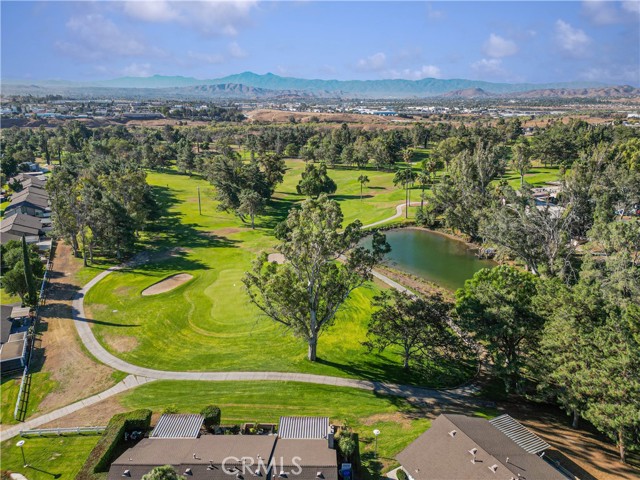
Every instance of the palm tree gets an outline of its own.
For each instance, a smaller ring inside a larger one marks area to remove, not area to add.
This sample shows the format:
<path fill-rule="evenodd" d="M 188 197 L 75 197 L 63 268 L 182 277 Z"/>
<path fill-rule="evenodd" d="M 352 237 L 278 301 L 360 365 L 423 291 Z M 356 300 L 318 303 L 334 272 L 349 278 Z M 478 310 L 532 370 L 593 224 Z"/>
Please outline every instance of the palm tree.
<path fill-rule="evenodd" d="M 405 168 L 403 169 L 398 169 L 393 179 L 394 185 L 403 185 L 405 189 L 405 218 L 408 218 L 408 210 L 410 202 L 410 195 L 409 186 L 416 180 L 416 175 L 411 168 Z"/>
<path fill-rule="evenodd" d="M 362 200 L 363 194 L 363 189 L 364 185 L 370 182 L 368 176 L 364 175 L 360 175 L 357 180 L 360 184 L 361 193 L 360 194 L 360 200 Z"/>

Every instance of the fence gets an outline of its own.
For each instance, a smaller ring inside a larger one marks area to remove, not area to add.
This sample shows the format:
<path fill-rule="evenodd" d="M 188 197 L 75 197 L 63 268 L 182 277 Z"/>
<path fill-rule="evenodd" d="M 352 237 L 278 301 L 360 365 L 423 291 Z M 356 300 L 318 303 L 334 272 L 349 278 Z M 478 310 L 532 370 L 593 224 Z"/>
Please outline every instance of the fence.
<path fill-rule="evenodd" d="M 25 337 L 25 342 L 27 342 L 31 336 L 31 341 L 26 345 L 29 349 L 25 351 L 24 357 L 26 361 L 22 376 L 20 387 L 14 410 L 14 419 L 18 421 L 22 421 L 22 415 L 26 413 L 28 399 L 28 395 L 30 388 L 30 380 L 29 368 L 36 336 L 36 331 L 38 320 L 38 311 L 39 307 L 45 305 L 46 301 L 45 293 L 49 275 L 53 265 L 52 260 L 56 244 L 52 243 L 45 269 L 39 293 L 39 303 L 35 310 L 35 321 L 32 332 Z"/>
<path fill-rule="evenodd" d="M 103 433 L 107 426 L 90 426 L 88 427 L 58 428 L 37 429 L 25 430 L 20 431 L 20 436 L 24 437 L 35 436 L 41 436 L 54 435 L 61 436 L 67 434 L 73 434 L 77 435 L 88 434 L 99 434 Z"/>

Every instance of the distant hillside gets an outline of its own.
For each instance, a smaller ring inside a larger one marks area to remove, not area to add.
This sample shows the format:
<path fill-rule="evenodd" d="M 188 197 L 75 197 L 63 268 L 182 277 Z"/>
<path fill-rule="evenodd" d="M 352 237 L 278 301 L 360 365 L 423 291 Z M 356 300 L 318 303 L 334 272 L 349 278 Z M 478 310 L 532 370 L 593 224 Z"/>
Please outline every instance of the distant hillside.
<path fill-rule="evenodd" d="M 484 90 L 480 88 L 468 88 L 470 89 L 457 90 L 446 93 L 440 96 L 443 98 L 485 98 L 495 96 L 488 93 Z"/>
<path fill-rule="evenodd" d="M 640 89 L 626 85 L 624 86 L 616 86 L 596 88 L 553 89 L 548 89 L 534 90 L 517 94 L 516 97 L 521 98 L 603 98 L 626 97 L 633 97 L 640 96 Z"/>
<path fill-rule="evenodd" d="M 180 76 L 123 77 L 110 80 L 90 82 L 32 81 L 28 85 L 14 80 L 3 81 L 2 90 L 4 94 L 56 94 L 81 96 L 121 96 L 131 98 L 224 98 L 245 99 L 268 98 L 301 99 L 318 97 L 323 98 L 358 98 L 403 99 L 437 97 L 446 98 L 475 99 L 496 97 L 529 98 L 548 98 L 579 97 L 590 98 L 639 96 L 639 89 L 629 86 L 612 86 L 594 82 L 578 82 L 543 84 L 510 84 L 458 79 L 447 80 L 430 78 L 419 80 L 354 80 L 350 81 L 330 80 L 313 80 L 279 76 L 269 73 L 261 76 L 250 71 L 217 79 L 203 80 Z"/>

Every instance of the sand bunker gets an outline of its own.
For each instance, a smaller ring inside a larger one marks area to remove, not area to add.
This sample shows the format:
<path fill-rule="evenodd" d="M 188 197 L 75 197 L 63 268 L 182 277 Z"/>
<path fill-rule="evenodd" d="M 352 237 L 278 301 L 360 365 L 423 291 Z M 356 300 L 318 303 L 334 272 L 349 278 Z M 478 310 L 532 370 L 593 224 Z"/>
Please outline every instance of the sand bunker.
<path fill-rule="evenodd" d="M 181 273 L 168 277 L 164 279 L 159 282 L 152 285 L 141 292 L 141 295 L 146 296 L 156 295 L 170 291 L 185 283 L 194 277 L 193 276 L 185 273 Z"/>
<path fill-rule="evenodd" d="M 268 255 L 268 261 L 271 262 L 275 262 L 279 264 L 283 264 L 285 261 L 285 256 L 280 253 L 272 253 Z"/>

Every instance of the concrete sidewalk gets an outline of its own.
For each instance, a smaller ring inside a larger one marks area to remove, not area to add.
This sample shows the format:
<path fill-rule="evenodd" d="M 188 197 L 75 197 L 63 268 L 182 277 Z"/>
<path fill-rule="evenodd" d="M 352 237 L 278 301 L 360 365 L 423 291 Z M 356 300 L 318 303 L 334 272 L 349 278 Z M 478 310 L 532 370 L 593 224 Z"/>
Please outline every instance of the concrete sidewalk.
<path fill-rule="evenodd" d="M 97 403 L 110 397 L 139 386 L 154 380 L 150 378 L 128 375 L 125 379 L 107 390 L 95 395 L 79 401 L 46 414 L 33 418 L 19 424 L 3 429 L 0 433 L 0 440 L 3 441 L 19 435 L 20 431 L 25 430 L 34 429 L 65 416 L 77 411 L 83 408 Z"/>

